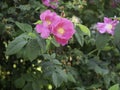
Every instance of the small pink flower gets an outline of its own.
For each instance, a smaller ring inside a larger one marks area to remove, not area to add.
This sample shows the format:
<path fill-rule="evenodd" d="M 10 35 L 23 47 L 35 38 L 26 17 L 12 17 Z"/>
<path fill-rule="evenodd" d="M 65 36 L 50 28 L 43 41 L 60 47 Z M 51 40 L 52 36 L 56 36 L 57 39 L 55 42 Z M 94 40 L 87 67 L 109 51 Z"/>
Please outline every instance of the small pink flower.
<path fill-rule="evenodd" d="M 43 12 L 40 16 L 40 18 L 42 22 L 42 24 L 38 24 L 36 25 L 36 29 L 37 33 L 41 33 L 41 37 L 44 38 L 50 37 L 49 36 L 51 32 L 52 26 L 52 24 L 55 22 L 53 21 L 57 21 L 54 19 L 59 17 L 56 13 L 49 11 L 51 10 L 47 10 Z"/>
<path fill-rule="evenodd" d="M 58 0 L 42 0 L 43 4 L 54 9 L 56 9 L 58 6 Z"/>
<path fill-rule="evenodd" d="M 49 0 L 42 0 L 43 4 L 49 7 L 50 6 L 49 2 L 51 1 Z"/>
<path fill-rule="evenodd" d="M 101 34 L 106 33 L 113 35 L 114 35 L 114 32 L 115 26 L 120 22 L 116 20 L 112 20 L 111 18 L 104 17 L 104 22 L 102 23 L 103 22 L 98 22 L 97 25 L 97 29 Z"/>
<path fill-rule="evenodd" d="M 52 28 L 52 34 L 54 35 L 57 42 L 63 45 L 67 44 L 68 40 L 72 37 L 75 32 L 74 27 L 71 21 L 67 19 L 63 18 L 61 18 L 61 20 L 60 18 L 54 26 L 54 28 Z"/>
<path fill-rule="evenodd" d="M 49 29 L 51 25 L 54 21 L 56 16 L 57 17 L 59 16 L 55 13 L 50 11 L 51 10 L 48 10 L 44 11 L 40 16 L 41 21 L 42 20 L 44 26 L 48 27 Z"/>

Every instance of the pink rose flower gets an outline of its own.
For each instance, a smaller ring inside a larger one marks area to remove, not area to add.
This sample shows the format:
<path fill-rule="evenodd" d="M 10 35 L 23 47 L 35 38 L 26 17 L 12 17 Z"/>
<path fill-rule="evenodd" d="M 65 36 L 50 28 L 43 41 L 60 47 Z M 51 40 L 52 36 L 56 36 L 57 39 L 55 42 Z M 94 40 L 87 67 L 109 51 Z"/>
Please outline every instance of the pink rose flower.
<path fill-rule="evenodd" d="M 52 8 L 55 9 L 58 7 L 58 0 L 42 0 L 42 1 L 44 5 Z"/>
<path fill-rule="evenodd" d="M 42 22 L 41 24 L 37 24 L 36 27 L 36 32 L 42 35 L 40 36 L 43 38 L 47 38 L 51 35 L 53 35 L 53 36 L 59 44 L 63 45 L 63 46 L 67 44 L 69 39 L 72 38 L 72 37 L 75 32 L 73 24 L 71 21 L 65 18 L 63 18 L 59 16 L 55 13 L 50 11 L 51 10 L 47 10 L 41 14 L 40 17 L 40 18 Z"/>
<path fill-rule="evenodd" d="M 41 21 L 42 20 L 44 26 L 49 28 L 50 29 L 53 23 L 57 17 L 60 17 L 54 12 L 49 11 L 51 10 L 48 10 L 44 11 L 40 16 Z"/>
<path fill-rule="evenodd" d="M 37 33 L 40 33 L 42 38 L 48 38 L 51 32 L 52 25 L 55 20 L 56 17 L 57 19 L 58 15 L 56 13 L 49 11 L 51 10 L 47 10 L 40 15 L 40 19 L 42 20 L 42 24 L 38 24 L 36 25 L 36 29 Z"/>
<path fill-rule="evenodd" d="M 64 18 L 60 18 L 54 26 L 54 28 L 52 28 L 52 33 L 55 37 L 56 41 L 64 46 L 64 45 L 68 43 L 68 40 L 72 37 L 75 32 L 73 24 L 70 20 Z"/>
<path fill-rule="evenodd" d="M 120 22 L 116 20 L 112 20 L 111 18 L 104 17 L 104 22 L 98 22 L 97 25 L 97 29 L 101 34 L 106 33 L 113 35 L 114 35 L 115 26 Z"/>

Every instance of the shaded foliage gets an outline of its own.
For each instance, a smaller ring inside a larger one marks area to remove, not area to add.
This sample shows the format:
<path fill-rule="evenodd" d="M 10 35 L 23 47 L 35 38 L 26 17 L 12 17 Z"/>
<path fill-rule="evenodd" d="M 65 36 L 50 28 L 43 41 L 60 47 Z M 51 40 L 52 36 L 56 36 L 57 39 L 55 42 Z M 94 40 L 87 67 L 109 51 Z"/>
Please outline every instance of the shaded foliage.
<path fill-rule="evenodd" d="M 119 17 L 120 15 L 120 7 L 118 2 L 117 7 L 112 7 L 110 3 L 112 0 L 59 0 L 59 7 L 55 10 L 49 7 L 46 7 L 43 5 L 41 0 L 1 0 L 0 3 L 0 90 L 59 90 L 100 90 L 98 89 L 105 90 L 119 90 L 120 76 L 120 49 L 119 44 L 120 24 L 118 24 L 115 30 L 115 35 L 111 36 L 107 34 L 100 35 L 95 28 L 95 24 L 100 21 L 103 21 L 103 16 L 111 17 L 113 18 L 114 16 Z M 70 40 L 68 45 L 64 46 L 60 46 L 54 39 L 50 38 L 46 39 L 42 39 L 35 31 L 35 23 L 39 20 L 39 16 L 41 12 L 47 9 L 51 9 L 63 17 L 70 19 L 74 24 L 76 31 L 74 37 Z"/>

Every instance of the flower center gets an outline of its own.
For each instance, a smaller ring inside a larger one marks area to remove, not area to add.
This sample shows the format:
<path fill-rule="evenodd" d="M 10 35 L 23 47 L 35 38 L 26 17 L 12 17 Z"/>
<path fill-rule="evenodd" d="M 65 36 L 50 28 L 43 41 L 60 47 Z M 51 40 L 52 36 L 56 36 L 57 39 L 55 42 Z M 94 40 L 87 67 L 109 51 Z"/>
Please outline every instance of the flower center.
<path fill-rule="evenodd" d="M 110 30 L 111 28 L 112 30 L 112 25 L 111 24 L 107 24 L 106 27 L 106 28 Z"/>
<path fill-rule="evenodd" d="M 47 24 L 50 25 L 51 23 L 51 21 L 50 20 L 46 20 Z"/>
<path fill-rule="evenodd" d="M 64 30 L 63 28 L 59 28 L 58 31 L 59 34 L 63 35 L 65 31 Z"/>

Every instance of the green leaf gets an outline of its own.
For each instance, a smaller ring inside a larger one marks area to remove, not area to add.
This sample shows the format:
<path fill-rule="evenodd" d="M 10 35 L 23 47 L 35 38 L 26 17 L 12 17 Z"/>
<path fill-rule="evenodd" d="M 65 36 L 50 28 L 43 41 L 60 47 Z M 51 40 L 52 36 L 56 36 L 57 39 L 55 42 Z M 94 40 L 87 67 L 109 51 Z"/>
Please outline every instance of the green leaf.
<path fill-rule="evenodd" d="M 100 83 L 93 83 L 93 84 L 89 86 L 89 90 L 95 90 L 92 88 L 98 88 L 102 86 Z"/>
<path fill-rule="evenodd" d="M 105 51 L 109 51 L 113 49 L 114 48 L 108 45 L 107 45 L 101 50 Z"/>
<path fill-rule="evenodd" d="M 82 47 L 84 43 L 84 35 L 82 31 L 77 27 L 76 26 L 76 31 L 75 36 L 78 42 Z"/>
<path fill-rule="evenodd" d="M 57 71 L 60 76 L 61 76 L 61 80 L 65 82 L 67 82 L 67 76 L 66 72 L 61 69 L 57 69 L 56 67 L 56 73 Z"/>
<path fill-rule="evenodd" d="M 60 60 L 54 59 L 52 60 L 51 60 L 54 64 L 59 65 L 63 65 L 58 61 Z"/>
<path fill-rule="evenodd" d="M 37 39 L 38 45 L 40 46 L 41 50 L 42 53 L 46 52 L 46 44 L 45 40 L 38 36 Z"/>
<path fill-rule="evenodd" d="M 30 10 L 31 6 L 28 4 L 24 5 L 21 5 L 17 8 L 19 8 L 23 11 L 27 11 Z"/>
<path fill-rule="evenodd" d="M 68 80 L 75 83 L 76 81 L 72 74 L 70 73 L 68 73 L 67 76 Z"/>
<path fill-rule="evenodd" d="M 109 70 L 106 68 L 102 68 L 105 66 L 99 66 L 103 64 L 100 63 L 106 63 L 104 62 L 97 62 L 96 60 L 92 60 L 92 58 L 88 63 L 89 69 L 95 70 L 94 71 L 98 74 L 105 75 L 109 73 Z"/>
<path fill-rule="evenodd" d="M 80 24 L 78 24 L 79 27 L 82 32 L 86 35 L 91 36 L 90 30 L 84 25 Z"/>
<path fill-rule="evenodd" d="M 56 56 L 56 54 L 54 53 L 50 55 L 52 56 L 50 57 L 55 58 Z"/>
<path fill-rule="evenodd" d="M 55 59 L 53 58 L 48 54 L 43 54 L 43 57 L 46 59 L 50 60 Z"/>
<path fill-rule="evenodd" d="M 32 85 L 32 83 L 27 83 L 22 90 L 33 90 Z"/>
<path fill-rule="evenodd" d="M 37 37 L 35 33 L 31 32 L 29 32 L 28 35 L 29 36 L 33 39 L 35 39 Z"/>
<path fill-rule="evenodd" d="M 77 87 L 74 89 L 79 90 L 86 90 L 83 88 Z"/>
<path fill-rule="evenodd" d="M 60 75 L 58 73 L 54 72 L 52 73 L 52 77 L 53 85 L 54 83 L 55 87 L 59 87 L 63 81 L 61 79 Z"/>
<path fill-rule="evenodd" d="M 114 84 L 116 85 L 111 86 L 108 90 L 119 90 L 119 84 Z"/>
<path fill-rule="evenodd" d="M 52 44 L 56 46 L 56 47 L 60 47 L 60 44 L 56 42 L 57 41 L 53 38 L 54 39 L 51 39 Z"/>
<path fill-rule="evenodd" d="M 116 69 L 119 70 L 120 70 L 120 64 L 119 62 L 116 66 Z"/>
<path fill-rule="evenodd" d="M 22 88 L 24 86 L 25 82 L 25 81 L 22 77 L 20 78 L 16 80 L 15 80 L 14 84 L 15 83 L 16 88 Z"/>
<path fill-rule="evenodd" d="M 6 51 L 6 55 L 12 55 L 17 53 L 27 44 L 27 40 L 25 40 L 25 37 L 23 33 L 22 35 L 21 35 L 17 37 L 11 42 L 9 43 Z"/>
<path fill-rule="evenodd" d="M 52 79 L 55 86 L 58 87 L 59 84 L 57 74 L 55 73 L 52 74 Z"/>
<path fill-rule="evenodd" d="M 32 28 L 31 25 L 25 23 L 15 22 L 16 25 L 24 32 L 32 32 Z"/>
<path fill-rule="evenodd" d="M 36 39 L 33 39 L 29 41 L 26 46 L 26 55 L 28 58 L 28 59 L 32 61 L 33 60 L 37 58 L 40 53 L 40 49 L 41 49 Z"/>
<path fill-rule="evenodd" d="M 33 90 L 41 90 L 40 83 L 38 81 L 34 81 L 32 84 Z"/>
<path fill-rule="evenodd" d="M 120 49 L 119 45 L 120 47 L 120 23 L 118 24 L 117 24 L 115 29 L 114 32 L 114 36 L 113 41 L 116 46 Z"/>
<path fill-rule="evenodd" d="M 112 80 L 110 79 L 112 79 L 110 75 L 112 74 L 109 73 L 103 76 L 103 77 L 106 88 L 108 88 L 110 84 L 110 83 Z"/>
<path fill-rule="evenodd" d="M 3 32 L 5 27 L 3 23 L 0 22 L 0 28 L 1 32 L 0 30 L 0 36 Z"/>
<path fill-rule="evenodd" d="M 33 24 L 37 25 L 35 24 L 41 24 L 43 22 L 40 20 L 37 21 Z"/>
<path fill-rule="evenodd" d="M 27 73 L 22 76 L 24 80 L 30 82 L 34 81 L 34 79 L 32 75 L 32 73 Z"/>
<path fill-rule="evenodd" d="M 108 41 L 109 41 L 110 37 L 108 34 L 98 34 L 96 38 L 96 45 L 97 49 L 101 49 L 100 50 L 104 48 Z"/>

